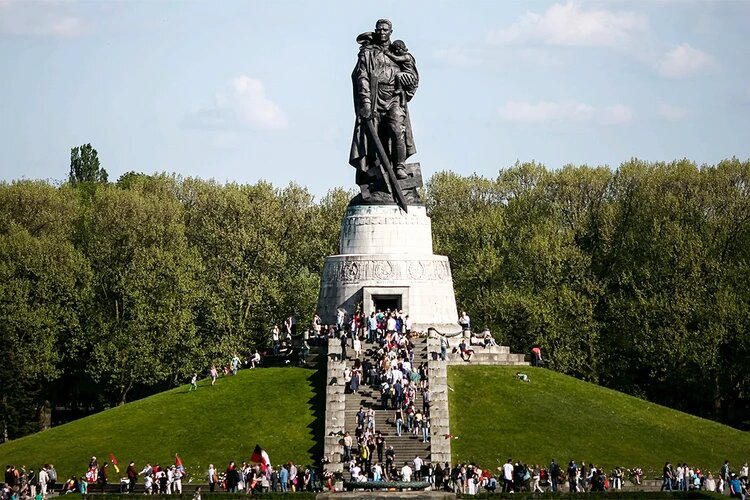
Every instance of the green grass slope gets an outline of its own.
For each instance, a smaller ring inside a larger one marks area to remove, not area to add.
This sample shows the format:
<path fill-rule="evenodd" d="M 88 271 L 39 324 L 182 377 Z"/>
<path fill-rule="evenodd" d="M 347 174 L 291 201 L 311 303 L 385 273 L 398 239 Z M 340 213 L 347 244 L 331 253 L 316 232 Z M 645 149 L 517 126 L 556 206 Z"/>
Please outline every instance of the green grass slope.
<path fill-rule="evenodd" d="M 324 412 L 325 389 L 314 370 L 287 367 L 239 371 L 238 375 L 219 378 L 212 388 L 208 379 L 200 381 L 196 391 L 187 393 L 187 385 L 93 415 L 61 426 L 0 445 L 0 463 L 38 467 L 45 463 L 54 463 L 61 479 L 74 474 L 83 475 L 92 454 L 98 457 L 100 465 L 112 452 L 118 460 L 122 474 L 130 460 L 135 461 L 139 471 L 146 462 L 166 464 L 174 463 L 174 454 L 178 453 L 188 471 L 200 482 L 210 462 L 223 469 L 230 460 L 248 460 L 256 444 L 260 444 L 277 463 L 293 460 L 297 463 L 311 463 L 315 442 L 322 442 L 322 429 L 315 428 L 316 411 Z M 118 477 L 111 471 L 111 479 Z"/>
<path fill-rule="evenodd" d="M 449 396 L 452 442 L 452 457 L 454 462 L 475 462 L 481 466 L 494 469 L 510 458 L 532 464 L 549 464 L 551 458 L 564 465 L 573 458 L 579 464 L 582 460 L 608 468 L 641 466 L 647 478 L 659 477 L 665 461 L 680 462 L 716 472 L 727 458 L 734 467 L 747 460 L 747 451 L 750 447 L 750 435 L 727 426 L 677 411 L 548 370 L 525 367 L 451 366 L 449 370 Z M 515 375 L 519 370 L 529 375 L 530 383 L 519 381 Z"/>

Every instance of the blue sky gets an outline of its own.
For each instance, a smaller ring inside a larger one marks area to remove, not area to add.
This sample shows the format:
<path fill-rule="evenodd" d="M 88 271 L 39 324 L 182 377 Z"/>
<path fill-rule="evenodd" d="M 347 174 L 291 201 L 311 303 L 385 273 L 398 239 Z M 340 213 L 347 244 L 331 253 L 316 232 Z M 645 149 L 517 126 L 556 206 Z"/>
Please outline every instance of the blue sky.
<path fill-rule="evenodd" d="M 384 16 L 394 21 L 394 37 L 404 40 L 417 61 L 421 84 L 410 108 L 418 153 L 411 160 L 421 162 L 424 176 L 443 170 L 494 177 L 501 168 L 532 159 L 556 169 L 567 163 L 616 166 L 632 157 L 653 160 L 690 159 L 711 164 L 728 157 L 750 158 L 750 1 L 486 1 L 165 1 L 58 1 L 0 0 L 0 146 L 0 178 L 7 180 L 24 178 L 65 179 L 68 171 L 70 147 L 91 142 L 113 181 L 126 171 L 167 172 L 243 183 L 266 179 L 281 187 L 295 181 L 320 196 L 333 186 L 354 187 L 354 170 L 346 164 L 354 119 L 350 76 L 357 54 L 356 36 Z"/>

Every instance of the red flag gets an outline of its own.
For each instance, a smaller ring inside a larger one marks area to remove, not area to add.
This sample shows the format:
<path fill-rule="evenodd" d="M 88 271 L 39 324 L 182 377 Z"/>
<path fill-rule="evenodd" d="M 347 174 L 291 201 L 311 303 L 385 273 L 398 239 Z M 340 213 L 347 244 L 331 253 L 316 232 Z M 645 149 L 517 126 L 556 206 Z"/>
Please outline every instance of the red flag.
<path fill-rule="evenodd" d="M 175 465 L 178 467 L 183 467 L 183 464 L 181 460 L 178 455 L 179 454 L 175 454 Z"/>
<path fill-rule="evenodd" d="M 113 467 L 118 474 L 119 474 L 120 470 L 119 471 L 118 463 L 113 453 L 110 453 L 109 455 L 111 463 L 113 464 Z"/>
<path fill-rule="evenodd" d="M 261 465 L 261 469 L 264 470 L 271 464 L 270 459 L 268 455 L 265 450 L 263 450 L 257 443 L 255 449 L 251 456 L 250 461 L 258 463 Z"/>

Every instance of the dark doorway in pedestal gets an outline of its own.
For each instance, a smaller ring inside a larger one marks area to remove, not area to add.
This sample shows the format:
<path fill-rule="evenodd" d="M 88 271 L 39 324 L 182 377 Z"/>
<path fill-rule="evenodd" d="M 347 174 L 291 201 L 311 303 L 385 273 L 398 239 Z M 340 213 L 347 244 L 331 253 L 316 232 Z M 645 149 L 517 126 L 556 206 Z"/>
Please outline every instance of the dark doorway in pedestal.
<path fill-rule="evenodd" d="M 382 310 L 382 311 L 391 310 L 389 311 L 399 310 L 402 308 L 401 295 L 374 295 L 372 298 L 374 306 L 375 311 Z"/>

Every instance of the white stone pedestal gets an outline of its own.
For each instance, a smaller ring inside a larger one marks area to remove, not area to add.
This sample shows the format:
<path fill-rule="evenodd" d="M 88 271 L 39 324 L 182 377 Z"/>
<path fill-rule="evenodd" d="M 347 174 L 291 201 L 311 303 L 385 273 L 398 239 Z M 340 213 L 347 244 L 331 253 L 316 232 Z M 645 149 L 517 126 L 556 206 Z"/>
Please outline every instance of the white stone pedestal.
<path fill-rule="evenodd" d="M 367 316 L 380 305 L 394 305 L 409 314 L 414 329 L 424 331 L 431 326 L 443 333 L 451 333 L 459 331 L 450 265 L 447 257 L 432 254 L 431 222 L 423 206 L 410 206 L 407 214 L 394 205 L 349 206 L 342 222 L 339 255 L 326 257 L 322 278 L 317 310 L 324 323 L 335 323 L 337 308 L 342 307 L 351 315 L 360 303 Z"/>

